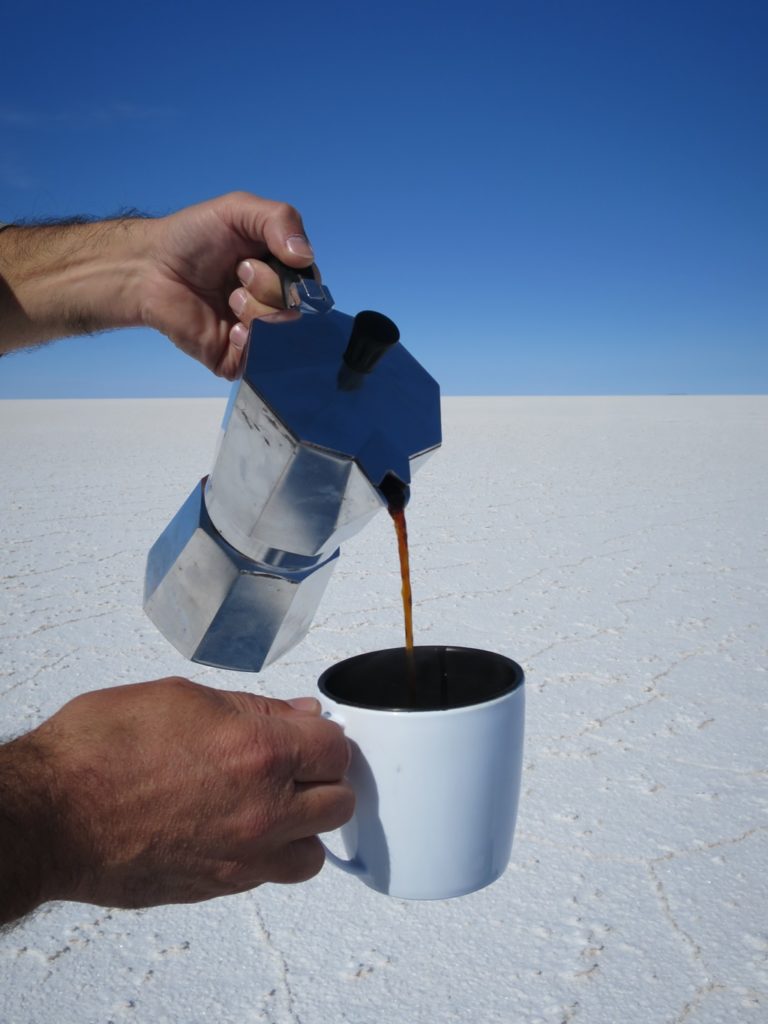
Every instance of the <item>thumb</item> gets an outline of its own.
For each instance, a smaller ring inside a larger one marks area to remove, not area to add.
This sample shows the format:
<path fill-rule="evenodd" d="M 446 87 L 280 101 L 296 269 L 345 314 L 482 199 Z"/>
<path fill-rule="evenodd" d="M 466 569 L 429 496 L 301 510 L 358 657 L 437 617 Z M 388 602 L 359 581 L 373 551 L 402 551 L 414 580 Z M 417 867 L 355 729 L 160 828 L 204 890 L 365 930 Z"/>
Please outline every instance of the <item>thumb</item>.
<path fill-rule="evenodd" d="M 276 698 L 261 698 L 264 702 L 260 709 L 264 713 L 274 716 L 292 715 L 296 713 L 309 714 L 315 716 L 319 716 L 321 712 L 321 706 L 319 700 L 309 696 L 288 699 L 284 701 Z"/>
<path fill-rule="evenodd" d="M 320 714 L 321 710 L 321 704 L 316 698 L 308 696 L 288 699 L 286 703 L 290 705 L 294 710 L 316 715 Z"/>
<path fill-rule="evenodd" d="M 265 243 L 272 254 L 290 266 L 298 268 L 307 266 L 314 261 L 314 251 L 309 241 L 299 212 L 290 204 L 269 200 L 249 194 L 239 194 L 240 201 L 232 210 L 233 219 L 240 222 L 241 230 L 251 238 Z"/>
<path fill-rule="evenodd" d="M 297 268 L 305 267 L 311 264 L 315 257 L 313 248 L 307 237 L 301 216 L 294 208 L 286 204 L 276 203 L 274 212 L 264 221 L 264 238 L 270 251 L 287 265 Z"/>

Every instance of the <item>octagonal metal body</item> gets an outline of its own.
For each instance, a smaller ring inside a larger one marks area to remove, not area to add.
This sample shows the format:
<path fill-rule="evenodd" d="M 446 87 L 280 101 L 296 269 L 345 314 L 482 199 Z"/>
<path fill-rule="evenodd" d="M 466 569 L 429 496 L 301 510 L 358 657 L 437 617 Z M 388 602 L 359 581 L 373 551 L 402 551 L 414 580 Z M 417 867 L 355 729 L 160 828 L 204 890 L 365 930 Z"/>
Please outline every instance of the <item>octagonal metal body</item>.
<path fill-rule="evenodd" d="M 257 671 L 287 651 L 306 634 L 333 569 L 339 551 L 324 559 L 310 559 L 278 574 L 269 566 L 247 558 L 226 542 L 213 525 L 206 511 L 203 479 L 149 551 L 143 607 L 150 619 L 183 656 L 195 662 L 240 671 Z"/>

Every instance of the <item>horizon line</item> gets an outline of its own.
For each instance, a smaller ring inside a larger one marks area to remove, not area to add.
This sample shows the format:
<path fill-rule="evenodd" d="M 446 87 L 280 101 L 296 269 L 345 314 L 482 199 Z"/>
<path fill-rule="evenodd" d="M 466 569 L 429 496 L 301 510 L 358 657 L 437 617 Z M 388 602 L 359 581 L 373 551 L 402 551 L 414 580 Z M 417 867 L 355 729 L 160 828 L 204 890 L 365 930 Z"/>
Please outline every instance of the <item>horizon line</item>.
<path fill-rule="evenodd" d="M 720 391 L 678 392 L 650 391 L 648 392 L 567 392 L 469 393 L 441 392 L 441 398 L 640 398 L 665 397 L 768 397 L 768 391 Z M 137 395 L 86 395 L 0 396 L 0 402 L 31 401 L 152 401 L 188 401 L 193 400 L 216 401 L 226 401 L 229 395 Z"/>

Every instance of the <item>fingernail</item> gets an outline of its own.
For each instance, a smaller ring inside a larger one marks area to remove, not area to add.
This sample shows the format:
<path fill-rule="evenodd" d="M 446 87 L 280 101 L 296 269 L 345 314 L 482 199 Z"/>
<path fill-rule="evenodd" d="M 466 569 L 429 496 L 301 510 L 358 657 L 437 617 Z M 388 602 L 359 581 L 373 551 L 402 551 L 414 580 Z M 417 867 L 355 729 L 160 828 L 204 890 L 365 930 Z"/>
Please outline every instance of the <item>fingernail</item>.
<path fill-rule="evenodd" d="M 232 347 L 239 351 L 245 348 L 248 336 L 248 330 L 242 323 L 238 323 L 230 330 L 230 340 Z"/>
<path fill-rule="evenodd" d="M 295 255 L 303 258 L 314 259 L 314 252 L 312 247 L 307 238 L 303 235 L 290 235 L 286 240 L 286 245 L 290 252 Z"/>
<path fill-rule="evenodd" d="M 318 700 L 312 697 L 301 697 L 289 699 L 287 703 L 296 710 L 315 713 L 320 712 L 320 704 Z"/>
<path fill-rule="evenodd" d="M 242 312 L 247 302 L 247 295 L 244 289 L 237 289 L 231 294 L 229 301 L 230 308 L 239 316 Z"/>
<path fill-rule="evenodd" d="M 253 279 L 254 275 L 254 267 L 247 261 L 243 261 L 238 266 L 236 270 L 237 275 L 242 284 L 247 287 Z"/>

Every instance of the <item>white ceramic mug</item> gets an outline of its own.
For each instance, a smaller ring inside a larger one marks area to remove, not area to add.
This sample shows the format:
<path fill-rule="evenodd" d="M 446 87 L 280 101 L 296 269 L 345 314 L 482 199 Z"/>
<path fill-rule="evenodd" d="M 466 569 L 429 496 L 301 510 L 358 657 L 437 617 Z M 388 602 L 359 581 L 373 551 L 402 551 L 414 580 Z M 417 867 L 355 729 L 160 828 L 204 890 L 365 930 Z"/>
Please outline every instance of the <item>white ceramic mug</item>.
<path fill-rule="evenodd" d="M 367 653 L 342 661 L 323 672 L 318 683 L 325 716 L 341 724 L 354 750 L 348 776 L 356 795 L 355 814 L 340 832 L 350 860 L 345 860 L 326 848 L 329 861 L 383 893 L 407 899 L 443 899 L 463 895 L 487 886 L 504 872 L 510 857 L 520 787 L 524 725 L 524 674 L 519 665 L 502 655 L 468 648 L 419 646 L 410 655 L 402 648 Z"/>

